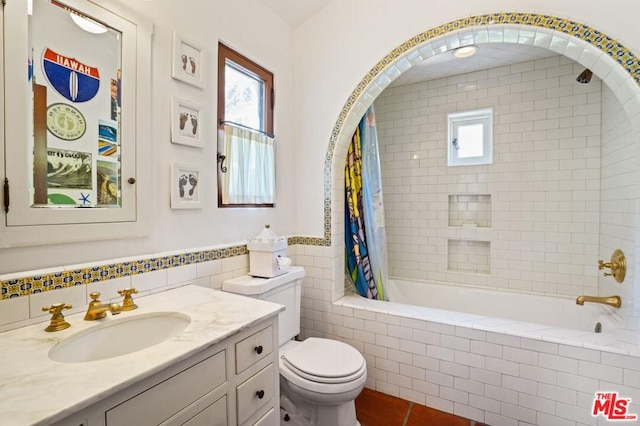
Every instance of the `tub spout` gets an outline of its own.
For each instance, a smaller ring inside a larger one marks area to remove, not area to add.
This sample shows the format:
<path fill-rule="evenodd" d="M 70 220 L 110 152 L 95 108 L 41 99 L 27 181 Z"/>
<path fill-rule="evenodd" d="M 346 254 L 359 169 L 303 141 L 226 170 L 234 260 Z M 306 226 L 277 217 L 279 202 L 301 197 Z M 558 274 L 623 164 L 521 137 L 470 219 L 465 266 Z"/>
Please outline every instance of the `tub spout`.
<path fill-rule="evenodd" d="M 577 297 L 576 304 L 580 305 L 584 305 L 585 302 L 602 303 L 617 308 L 621 308 L 621 298 L 618 296 L 600 297 L 592 296 L 582 295 Z"/>

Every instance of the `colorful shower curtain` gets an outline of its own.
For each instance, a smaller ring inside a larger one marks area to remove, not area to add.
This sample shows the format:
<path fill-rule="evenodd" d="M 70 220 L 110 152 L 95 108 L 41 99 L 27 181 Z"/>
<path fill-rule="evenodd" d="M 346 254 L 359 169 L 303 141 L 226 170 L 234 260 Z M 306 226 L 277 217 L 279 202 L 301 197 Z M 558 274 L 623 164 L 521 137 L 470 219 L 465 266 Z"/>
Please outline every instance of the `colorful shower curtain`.
<path fill-rule="evenodd" d="M 373 105 L 366 112 L 354 134 L 348 152 L 345 173 L 346 194 L 345 215 L 346 272 L 348 277 L 360 295 L 372 299 L 387 300 L 383 285 L 388 278 L 387 267 L 386 238 L 384 223 L 384 215 L 377 135 Z"/>

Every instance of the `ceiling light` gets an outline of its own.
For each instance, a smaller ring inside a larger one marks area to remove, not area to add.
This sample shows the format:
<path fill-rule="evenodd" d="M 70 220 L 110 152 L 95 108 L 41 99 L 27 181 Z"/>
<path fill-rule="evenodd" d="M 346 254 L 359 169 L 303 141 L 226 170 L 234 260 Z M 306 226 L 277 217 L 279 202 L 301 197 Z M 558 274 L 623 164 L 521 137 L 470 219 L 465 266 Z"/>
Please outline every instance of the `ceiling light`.
<path fill-rule="evenodd" d="M 469 57 L 475 54 L 478 48 L 476 46 L 470 45 L 471 46 L 460 47 L 462 48 L 455 49 L 453 53 L 458 58 L 464 58 Z"/>
<path fill-rule="evenodd" d="M 100 34 L 105 33 L 108 29 L 103 25 L 93 20 L 77 14 L 73 12 L 69 12 L 71 17 L 75 24 L 77 24 L 81 28 L 86 31 L 95 34 Z"/>

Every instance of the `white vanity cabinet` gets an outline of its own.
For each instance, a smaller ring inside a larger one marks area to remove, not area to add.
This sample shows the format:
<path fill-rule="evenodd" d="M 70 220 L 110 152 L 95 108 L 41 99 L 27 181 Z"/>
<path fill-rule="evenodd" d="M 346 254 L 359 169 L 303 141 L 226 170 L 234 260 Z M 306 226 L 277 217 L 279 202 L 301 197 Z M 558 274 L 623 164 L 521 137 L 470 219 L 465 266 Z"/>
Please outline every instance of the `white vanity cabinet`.
<path fill-rule="evenodd" d="M 279 396 L 278 363 L 277 340 L 277 316 L 263 321 L 153 375 L 57 423 L 56 426 L 176 426 L 180 425 L 197 426 L 279 426 Z M 99 381 L 99 376 L 90 379 Z"/>

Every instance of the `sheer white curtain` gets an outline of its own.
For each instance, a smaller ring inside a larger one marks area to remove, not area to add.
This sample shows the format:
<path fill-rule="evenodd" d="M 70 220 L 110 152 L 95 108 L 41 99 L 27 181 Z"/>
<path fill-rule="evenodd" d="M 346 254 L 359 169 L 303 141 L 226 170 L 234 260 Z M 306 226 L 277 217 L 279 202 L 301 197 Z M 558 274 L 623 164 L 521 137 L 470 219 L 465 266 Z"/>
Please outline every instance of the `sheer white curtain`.
<path fill-rule="evenodd" d="M 275 148 L 274 139 L 261 133 L 231 125 L 224 124 L 224 144 L 227 163 L 227 172 L 222 174 L 222 204 L 274 204 L 275 178 L 275 159 L 274 152 Z"/>

